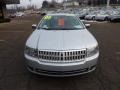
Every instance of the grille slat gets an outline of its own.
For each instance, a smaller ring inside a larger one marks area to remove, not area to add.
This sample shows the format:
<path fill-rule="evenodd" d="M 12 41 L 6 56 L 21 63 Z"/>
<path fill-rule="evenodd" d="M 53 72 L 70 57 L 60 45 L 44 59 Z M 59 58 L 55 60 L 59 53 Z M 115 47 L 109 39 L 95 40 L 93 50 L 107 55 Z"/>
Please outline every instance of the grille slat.
<path fill-rule="evenodd" d="M 69 61 L 82 60 L 86 58 L 86 50 L 82 50 L 80 51 L 75 51 L 63 52 L 65 51 L 61 52 L 54 52 L 44 51 L 40 51 L 38 52 L 39 56 L 39 60 L 40 59 L 47 61 Z"/>

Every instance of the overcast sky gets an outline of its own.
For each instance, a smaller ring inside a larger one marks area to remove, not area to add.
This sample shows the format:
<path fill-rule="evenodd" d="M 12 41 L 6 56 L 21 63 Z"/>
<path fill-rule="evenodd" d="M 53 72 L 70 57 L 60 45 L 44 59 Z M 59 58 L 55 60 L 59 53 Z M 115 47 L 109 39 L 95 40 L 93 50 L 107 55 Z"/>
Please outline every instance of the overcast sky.
<path fill-rule="evenodd" d="M 31 0 L 31 4 L 36 5 L 37 5 L 38 8 L 42 6 L 42 2 L 45 0 Z M 29 3 L 30 0 L 20 0 L 20 4 L 17 6 L 25 6 L 30 5 L 30 1 Z M 61 2 L 63 0 L 57 0 L 55 1 Z M 52 0 L 48 0 L 46 1 L 50 1 Z M 7 6 L 10 7 L 12 5 Z"/>

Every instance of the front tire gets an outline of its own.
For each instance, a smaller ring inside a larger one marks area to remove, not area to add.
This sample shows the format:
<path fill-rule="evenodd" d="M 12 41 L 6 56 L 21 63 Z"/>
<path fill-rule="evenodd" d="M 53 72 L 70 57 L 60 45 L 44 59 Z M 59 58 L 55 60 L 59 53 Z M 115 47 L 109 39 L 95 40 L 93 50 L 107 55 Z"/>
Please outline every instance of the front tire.
<path fill-rule="evenodd" d="M 95 17 L 91 17 L 93 18 L 91 19 L 95 21 Z"/>
<path fill-rule="evenodd" d="M 104 21 L 109 21 L 108 17 L 105 17 Z"/>

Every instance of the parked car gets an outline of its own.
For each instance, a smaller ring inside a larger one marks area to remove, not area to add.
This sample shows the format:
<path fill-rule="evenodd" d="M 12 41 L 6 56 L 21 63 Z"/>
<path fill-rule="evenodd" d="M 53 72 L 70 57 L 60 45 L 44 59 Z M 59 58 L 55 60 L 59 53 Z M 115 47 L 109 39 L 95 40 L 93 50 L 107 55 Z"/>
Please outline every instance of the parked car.
<path fill-rule="evenodd" d="M 88 24 L 87 23 L 85 28 L 85 26 L 79 19 L 76 15 L 72 14 L 62 14 L 58 13 L 60 14 L 49 14 L 43 17 L 39 24 L 37 25 L 32 25 L 32 28 L 36 30 L 30 35 L 30 36 L 27 40 L 24 53 L 26 60 L 26 65 L 29 71 L 36 74 L 52 76 L 61 76 L 59 77 L 67 76 L 71 76 L 83 74 L 91 72 L 95 70 L 96 68 L 97 63 L 99 55 L 99 51 L 98 44 L 96 40 L 92 34 L 88 31 L 86 27 L 87 27 L 91 26 Z"/>
<path fill-rule="evenodd" d="M 21 17 L 25 15 L 26 14 L 22 12 L 19 12 L 15 13 L 16 18 L 17 17 Z"/>
<path fill-rule="evenodd" d="M 9 18 L 15 18 L 17 16 L 15 14 L 11 14 L 10 13 Z"/>
<path fill-rule="evenodd" d="M 120 12 L 116 12 L 114 13 L 109 16 L 109 20 L 112 22 L 120 22 Z"/>
<path fill-rule="evenodd" d="M 41 11 L 36 11 L 36 14 L 41 14 Z"/>
<path fill-rule="evenodd" d="M 90 13 L 87 15 L 85 17 L 86 20 L 95 20 L 96 13 L 92 12 L 94 13 Z"/>
<path fill-rule="evenodd" d="M 79 15 L 80 20 L 81 19 L 85 19 L 85 16 L 89 13 L 85 12 L 80 12 Z"/>
<path fill-rule="evenodd" d="M 102 21 L 108 21 L 109 19 L 108 20 L 109 14 L 107 12 L 103 12 L 103 11 L 99 13 L 95 16 L 95 20 Z"/>

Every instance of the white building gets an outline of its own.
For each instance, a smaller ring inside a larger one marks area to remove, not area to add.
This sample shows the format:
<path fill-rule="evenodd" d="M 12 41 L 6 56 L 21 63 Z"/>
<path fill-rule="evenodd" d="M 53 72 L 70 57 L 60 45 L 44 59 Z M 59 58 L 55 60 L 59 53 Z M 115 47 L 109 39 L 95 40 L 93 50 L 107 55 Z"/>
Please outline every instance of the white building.
<path fill-rule="evenodd" d="M 78 6 L 79 6 L 79 2 L 73 0 L 71 1 L 64 1 L 63 6 L 65 7 Z"/>

